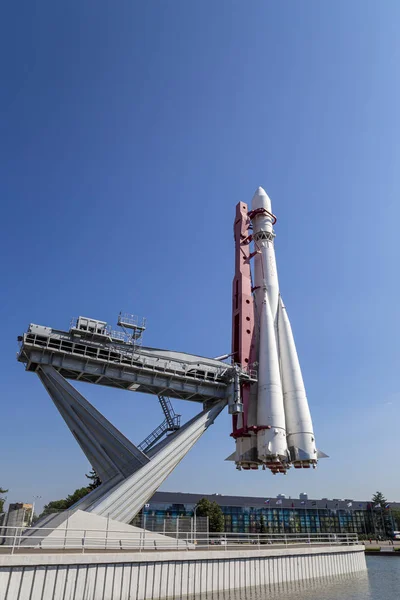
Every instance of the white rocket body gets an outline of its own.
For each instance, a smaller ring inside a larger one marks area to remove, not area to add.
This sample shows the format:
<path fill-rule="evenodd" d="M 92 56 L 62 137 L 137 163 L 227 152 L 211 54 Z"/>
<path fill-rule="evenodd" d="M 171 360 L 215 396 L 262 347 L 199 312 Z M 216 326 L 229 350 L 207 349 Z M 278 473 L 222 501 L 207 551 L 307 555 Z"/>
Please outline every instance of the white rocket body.
<path fill-rule="evenodd" d="M 299 362 L 290 323 L 280 295 L 275 255 L 273 226 L 275 219 L 272 213 L 271 201 L 263 188 L 258 188 L 253 198 L 250 216 L 253 230 L 252 234 L 256 253 L 253 276 L 256 336 L 258 348 L 257 427 L 257 448 L 259 461 L 266 465 L 274 472 L 285 472 L 292 462 L 295 467 L 305 467 L 316 466 L 317 454 L 312 423 Z"/>
<path fill-rule="evenodd" d="M 282 382 L 287 434 L 287 442 L 291 459 L 295 464 L 299 461 L 317 461 L 317 453 L 311 417 L 296 348 L 289 319 L 281 297 L 279 301 L 277 324 L 277 328 L 281 361 Z"/>
<path fill-rule="evenodd" d="M 254 285 L 256 297 L 259 333 L 258 367 L 257 420 L 258 431 L 257 436 L 258 457 L 262 462 L 277 461 L 286 461 L 288 456 L 283 399 L 278 350 L 275 333 L 275 321 L 278 308 L 279 288 L 273 242 L 273 229 L 270 199 L 260 187 L 253 198 L 252 211 L 264 210 L 255 215 L 252 220 L 253 232 L 253 238 L 258 255 L 258 266 L 254 274 Z"/>
<path fill-rule="evenodd" d="M 260 269 L 254 273 L 255 278 L 254 283 L 254 287 L 258 289 L 261 287 L 267 294 L 273 319 L 275 320 L 278 308 L 279 288 L 275 255 L 273 240 L 274 236 L 271 202 L 263 188 L 258 188 L 252 200 L 252 211 L 256 211 L 261 209 L 268 212 L 261 212 L 257 214 L 252 218 L 253 233 L 253 238 L 255 245 L 261 256 L 261 260 Z"/>

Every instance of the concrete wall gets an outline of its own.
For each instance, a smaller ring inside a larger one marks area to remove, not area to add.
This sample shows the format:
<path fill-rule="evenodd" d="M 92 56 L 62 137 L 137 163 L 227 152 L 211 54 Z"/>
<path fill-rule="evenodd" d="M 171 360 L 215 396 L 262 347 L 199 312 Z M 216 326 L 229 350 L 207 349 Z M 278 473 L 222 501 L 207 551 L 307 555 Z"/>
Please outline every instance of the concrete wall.
<path fill-rule="evenodd" d="M 226 551 L 205 551 L 104 554 L 22 555 L 0 555 L 0 600 L 157 600 L 167 598 L 180 598 L 190 594 L 198 595 L 205 592 L 253 587 L 265 588 L 277 584 L 320 578 L 331 579 L 338 576 L 356 573 L 366 569 L 364 546 L 337 547 Z"/>

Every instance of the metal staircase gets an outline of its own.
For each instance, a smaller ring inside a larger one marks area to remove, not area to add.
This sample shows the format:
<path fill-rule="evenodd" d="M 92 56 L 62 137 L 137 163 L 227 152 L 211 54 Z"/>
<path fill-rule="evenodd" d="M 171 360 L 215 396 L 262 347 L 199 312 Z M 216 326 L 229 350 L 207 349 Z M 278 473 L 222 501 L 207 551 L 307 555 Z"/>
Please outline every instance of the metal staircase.
<path fill-rule="evenodd" d="M 139 450 L 145 453 L 160 440 L 163 436 L 180 429 L 180 421 L 181 415 L 176 415 L 169 398 L 159 395 L 158 398 L 165 417 L 164 421 L 145 438 L 138 446 Z"/>

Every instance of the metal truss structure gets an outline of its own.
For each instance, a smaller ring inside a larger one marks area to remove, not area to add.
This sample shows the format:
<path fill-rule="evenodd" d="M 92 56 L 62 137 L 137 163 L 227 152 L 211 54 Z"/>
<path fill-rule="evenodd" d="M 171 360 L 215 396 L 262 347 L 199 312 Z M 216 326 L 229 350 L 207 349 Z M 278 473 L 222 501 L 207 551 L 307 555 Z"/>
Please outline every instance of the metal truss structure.
<path fill-rule="evenodd" d="M 139 344 L 138 327 L 130 338 L 111 331 L 105 322 L 80 317 L 67 332 L 31 324 L 27 332 L 18 339 L 22 345 L 17 359 L 25 365 L 27 370 L 37 374 L 74 437 L 103 483 L 72 507 L 72 511 L 82 511 L 124 523 L 129 523 L 211 424 L 227 404 L 233 402 L 235 383 L 238 379 L 253 380 L 254 373 L 239 370 L 219 360 L 200 357 L 183 353 L 144 347 Z M 158 395 L 166 418 L 166 427 L 150 440 L 137 447 L 120 432 L 66 380 L 75 380 Z M 181 428 L 169 402 L 168 397 L 178 398 L 203 403 L 203 410 Z M 52 526 L 62 522 L 62 516 L 53 517 Z M 125 326 L 130 323 L 126 318 L 120 322 Z M 161 436 L 167 431 L 169 435 L 160 441 Z"/>

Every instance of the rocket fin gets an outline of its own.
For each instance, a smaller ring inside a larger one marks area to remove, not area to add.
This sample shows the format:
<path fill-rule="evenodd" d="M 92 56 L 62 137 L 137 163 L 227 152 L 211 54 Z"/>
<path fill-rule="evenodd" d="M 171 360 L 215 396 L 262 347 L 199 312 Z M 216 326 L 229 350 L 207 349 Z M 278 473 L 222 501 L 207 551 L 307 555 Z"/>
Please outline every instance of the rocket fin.
<path fill-rule="evenodd" d="M 316 454 L 312 455 L 308 452 L 298 447 L 293 446 L 289 448 L 291 453 L 292 459 L 294 461 L 302 461 L 315 460 L 316 456 Z"/>
<path fill-rule="evenodd" d="M 236 450 L 224 460 L 229 461 L 233 461 L 237 463 L 243 463 L 241 462 L 252 463 L 258 463 L 257 446 L 257 439 L 255 436 L 251 438 L 238 438 L 236 441 Z"/>
<path fill-rule="evenodd" d="M 317 450 L 317 457 L 318 459 L 323 458 L 329 458 L 329 456 L 323 452 L 319 450 Z"/>
<path fill-rule="evenodd" d="M 315 460 L 315 456 L 313 456 L 308 452 L 300 448 L 292 446 L 290 449 L 292 455 L 292 459 L 297 461 L 298 460 L 302 461 L 309 460 Z M 329 458 L 329 456 L 323 452 L 317 449 L 316 453 L 316 457 L 317 459 L 324 458 Z"/>
<path fill-rule="evenodd" d="M 225 461 L 233 461 L 233 463 L 236 459 L 236 451 L 233 452 L 233 453 L 226 458 L 225 457 Z"/>

